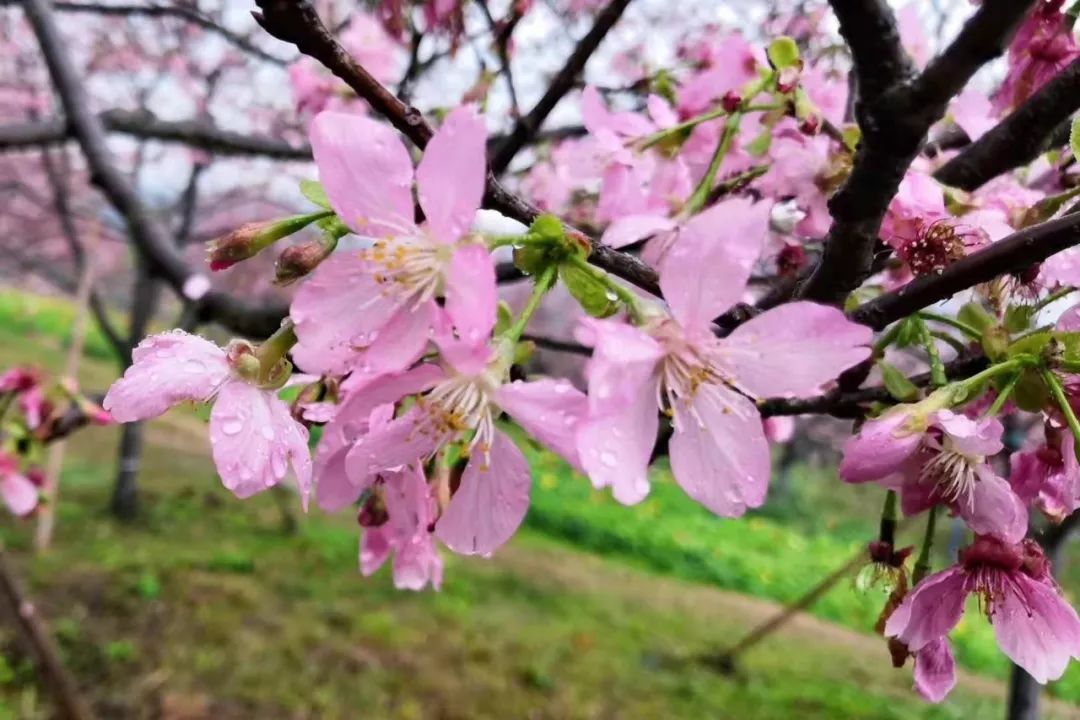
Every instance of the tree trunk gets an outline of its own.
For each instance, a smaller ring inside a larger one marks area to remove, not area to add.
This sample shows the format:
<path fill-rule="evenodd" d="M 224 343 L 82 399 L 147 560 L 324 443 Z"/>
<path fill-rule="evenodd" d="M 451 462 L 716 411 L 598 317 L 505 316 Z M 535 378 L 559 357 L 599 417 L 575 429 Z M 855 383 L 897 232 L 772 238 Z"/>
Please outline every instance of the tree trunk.
<path fill-rule="evenodd" d="M 111 510 L 116 517 L 122 520 L 131 520 L 136 516 L 138 508 L 137 480 L 142 448 L 143 428 L 141 423 L 123 424 L 119 453 L 117 473 L 111 503 Z M 125 370 L 131 364 L 134 347 L 142 340 L 154 315 L 160 295 L 161 283 L 144 263 L 139 263 L 131 302 L 129 337 L 124 359 Z"/>
<path fill-rule="evenodd" d="M 137 479 L 141 456 L 143 433 L 143 423 L 135 423 L 123 424 L 118 462 L 118 469 L 111 502 L 111 510 L 116 517 L 123 520 L 130 520 L 136 516 L 138 509 Z"/>

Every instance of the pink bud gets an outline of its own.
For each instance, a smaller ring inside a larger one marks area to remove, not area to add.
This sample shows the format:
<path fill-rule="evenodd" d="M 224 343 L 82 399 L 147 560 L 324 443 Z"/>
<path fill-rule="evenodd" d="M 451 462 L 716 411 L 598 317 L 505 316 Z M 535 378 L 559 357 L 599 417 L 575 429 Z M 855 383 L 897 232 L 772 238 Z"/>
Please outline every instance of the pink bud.
<path fill-rule="evenodd" d="M 278 285 L 287 285 L 309 274 L 324 260 L 331 254 L 337 243 L 330 237 L 324 237 L 316 240 L 288 247 L 281 252 L 275 264 L 275 274 L 274 283 Z"/>
<path fill-rule="evenodd" d="M 722 98 L 722 106 L 725 111 L 729 113 L 735 112 L 739 107 L 742 101 L 741 95 L 733 90 L 729 90 Z"/>

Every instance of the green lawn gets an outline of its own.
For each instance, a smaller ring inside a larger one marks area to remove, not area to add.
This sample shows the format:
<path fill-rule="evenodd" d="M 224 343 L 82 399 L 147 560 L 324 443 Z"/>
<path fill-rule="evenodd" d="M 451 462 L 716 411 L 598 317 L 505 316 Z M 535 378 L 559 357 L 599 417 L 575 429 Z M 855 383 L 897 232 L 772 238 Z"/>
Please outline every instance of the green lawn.
<path fill-rule="evenodd" d="M 449 556 L 444 590 L 417 594 L 394 591 L 386 572 L 365 580 L 356 573 L 356 530 L 349 517 L 301 516 L 295 533 L 283 530 L 282 505 L 294 507 L 296 498 L 267 495 L 241 503 L 222 489 L 205 454 L 206 441 L 193 414 L 180 411 L 152 424 L 142 476 L 145 512 L 137 524 L 120 526 L 105 514 L 117 429 L 87 429 L 69 444 L 54 551 L 36 559 L 25 550 L 32 528 L 5 520 L 2 532 L 52 623 L 68 661 L 102 717 L 621 718 L 958 718 L 1003 716 L 1001 685 L 967 676 L 946 704 L 928 707 L 910 694 L 910 670 L 892 671 L 881 640 L 804 616 L 749 654 L 735 678 L 714 675 L 693 660 L 694 655 L 729 643 L 776 609 L 760 598 L 791 600 L 849 558 L 873 524 L 878 495 L 849 489 L 801 467 L 790 494 L 764 514 L 737 521 L 718 520 L 688 501 L 661 470 L 651 497 L 636 508 L 620 507 L 545 453 L 529 452 L 534 468 L 533 504 L 524 530 L 490 561 Z M 0 695 L 8 718 L 48 717 L 51 706 L 5 629 Z M 0 366 L 32 359 L 57 368 L 63 323 L 11 326 L 0 328 Z M 882 597 L 859 596 L 844 582 L 814 607 L 814 615 L 860 630 L 870 627 Z M 972 612 L 957 633 L 957 654 L 967 667 L 994 677 L 1006 670 L 982 619 Z M 102 389 L 113 372 L 109 364 L 91 360 L 80 375 L 85 388 Z M 1080 672 L 1074 667 L 1054 691 L 1061 697 L 1080 699 Z M 1052 717 L 1073 717 L 1065 703 L 1055 702 Z"/>

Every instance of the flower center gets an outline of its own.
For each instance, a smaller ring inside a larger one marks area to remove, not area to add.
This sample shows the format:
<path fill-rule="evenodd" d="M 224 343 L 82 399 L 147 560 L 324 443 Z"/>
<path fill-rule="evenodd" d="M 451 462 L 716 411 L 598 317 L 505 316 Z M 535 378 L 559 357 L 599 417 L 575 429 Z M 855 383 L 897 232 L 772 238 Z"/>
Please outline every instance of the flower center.
<path fill-rule="evenodd" d="M 475 433 L 468 447 L 478 446 L 486 455 L 490 449 L 495 430 L 494 419 L 496 415 L 492 401 L 494 390 L 484 376 L 457 375 L 438 384 L 425 396 L 420 396 L 416 402 L 425 410 L 433 432 L 440 436 L 455 437 L 475 429 Z"/>
<path fill-rule="evenodd" d="M 374 278 L 386 294 L 391 294 L 417 305 L 433 298 L 441 288 L 444 268 L 449 259 L 448 248 L 425 241 L 421 238 L 395 238 L 375 241 L 371 247 L 360 251 L 360 259 L 374 267 Z"/>
<path fill-rule="evenodd" d="M 943 449 L 924 464 L 920 472 L 919 479 L 921 483 L 935 486 L 942 500 L 946 502 L 960 504 L 970 509 L 975 485 L 979 480 L 975 469 L 980 460 L 949 449 Z"/>

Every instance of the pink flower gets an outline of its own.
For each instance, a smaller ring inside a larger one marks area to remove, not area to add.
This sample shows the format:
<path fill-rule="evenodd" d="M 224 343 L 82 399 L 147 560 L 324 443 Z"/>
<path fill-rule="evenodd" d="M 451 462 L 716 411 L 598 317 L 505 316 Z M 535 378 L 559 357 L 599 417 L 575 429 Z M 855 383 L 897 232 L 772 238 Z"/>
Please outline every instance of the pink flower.
<path fill-rule="evenodd" d="M 497 299 L 493 259 L 480 240 L 466 235 L 482 200 L 485 178 L 485 131 L 481 117 L 464 106 L 453 111 L 430 142 L 416 173 L 419 201 L 427 219 L 422 226 L 415 225 L 411 186 L 414 171 L 407 151 L 392 128 L 364 117 L 334 113 L 321 113 L 312 123 L 311 140 L 322 183 L 338 217 L 358 234 L 379 238 L 371 248 L 357 253 L 340 251 L 323 262 L 300 288 L 290 308 L 299 341 L 293 354 L 300 367 L 308 372 L 341 374 L 354 369 L 372 375 L 402 370 L 418 359 L 427 345 L 435 315 L 435 295 L 445 295 L 446 307 L 459 333 L 475 342 L 487 337 L 493 327 Z"/>
<path fill-rule="evenodd" d="M 930 642 L 915 654 L 914 685 L 917 692 L 927 701 L 935 703 L 941 702 L 951 691 L 956 684 L 955 663 L 948 640 L 944 637 Z"/>
<path fill-rule="evenodd" d="M 977 593 L 992 625 L 999 646 L 1008 657 L 1041 684 L 1059 678 L 1064 672 L 1071 657 L 1080 657 L 1080 619 L 1061 595 L 1049 572 L 1048 563 L 1033 540 L 1020 545 L 1010 545 L 994 538 L 978 537 L 974 543 L 960 552 L 958 565 L 928 577 L 916 586 L 886 622 L 885 635 L 897 638 L 915 653 L 946 637 L 963 615 L 967 594 Z"/>
<path fill-rule="evenodd" d="M 924 228 L 936 221 L 948 217 L 941 186 L 927 174 L 916 170 L 909 170 L 900 184 L 897 192 L 890 204 L 882 223 L 880 234 L 885 241 L 895 248 L 899 247 L 917 237 Z"/>
<path fill-rule="evenodd" d="M 37 487 L 27 476 L 19 472 L 17 460 L 12 456 L 0 451 L 0 497 L 13 515 L 22 516 L 28 515 L 36 508 L 39 499 Z"/>
<path fill-rule="evenodd" d="M 992 98 L 997 111 L 1002 111 L 1015 108 L 1080 55 L 1080 49 L 1061 11 L 1065 0 L 1040 0 L 1014 36 L 1008 52 L 1008 72 L 1003 82 Z"/>
<path fill-rule="evenodd" d="M 763 427 L 766 438 L 773 443 L 785 443 L 789 441 L 794 437 L 795 427 L 795 421 L 793 417 L 787 416 L 777 416 L 763 419 Z"/>
<path fill-rule="evenodd" d="M 1051 519 L 1060 522 L 1080 506 L 1080 468 L 1074 450 L 1074 439 L 1068 430 L 1049 420 L 1045 424 L 1045 441 L 1033 449 L 1012 454 L 1010 463 L 1011 469 L 1009 481 L 1015 492 L 1027 503 L 1036 505 Z"/>
<path fill-rule="evenodd" d="M 651 153 L 637 153 L 629 147 L 630 143 L 661 128 L 673 126 L 678 120 L 665 101 L 653 95 L 648 100 L 649 118 L 630 112 L 609 112 L 598 92 L 593 86 L 587 86 L 582 93 L 582 118 L 592 141 L 593 161 L 601 177 L 597 217 L 602 220 L 610 220 L 630 214 L 666 215 L 674 205 L 679 204 L 692 189 L 688 169 L 681 159 L 658 158 Z"/>
<path fill-rule="evenodd" d="M 383 471 L 419 465 L 452 444 L 460 444 L 469 458 L 457 490 L 435 526 L 436 537 L 457 553 L 489 555 L 510 538 L 522 521 L 529 504 L 530 472 L 525 457 L 510 438 L 494 424 L 501 411 L 506 412 L 524 429 L 574 465 L 579 465 L 574 439 L 579 419 L 585 410 L 586 398 L 567 381 L 546 380 L 506 382 L 513 348 L 503 344 L 493 350 L 484 344 L 476 346 L 457 342 L 441 329 L 436 334 L 446 365 L 439 380 L 415 398 L 415 403 L 404 414 L 377 425 L 371 423 L 368 432 L 359 437 L 343 461 L 347 478 L 355 488 L 367 489 Z"/>
<path fill-rule="evenodd" d="M 173 406 L 186 401 L 201 402 L 214 401 L 209 426 L 213 460 L 225 487 L 243 499 L 278 484 L 286 476 L 290 463 L 305 506 L 310 490 L 312 464 L 307 444 L 308 433 L 305 427 L 294 420 L 286 403 L 277 397 L 276 390 L 258 386 L 246 370 L 253 359 L 250 346 L 236 341 L 227 351 L 202 338 L 177 330 L 147 337 L 134 350 L 132 364 L 110 388 L 103 402 L 104 407 L 117 422 L 132 422 L 154 418 Z"/>
<path fill-rule="evenodd" d="M 997 124 L 996 114 L 989 99 L 982 93 L 976 90 L 966 90 L 954 99 L 950 107 L 950 113 L 954 121 L 968 136 L 973 141 L 977 140 L 989 130 Z"/>
<path fill-rule="evenodd" d="M 1027 508 L 1006 480 L 997 476 L 985 459 L 1001 451 L 1002 423 L 993 417 L 976 420 L 942 409 L 921 421 L 905 411 L 893 411 L 866 423 L 857 435 L 847 442 L 839 469 L 840 477 L 850 483 L 876 481 L 900 491 L 902 508 L 906 514 L 913 515 L 940 503 L 946 504 L 961 516 L 976 533 L 996 535 L 1009 542 L 1018 542 L 1027 534 Z"/>
<path fill-rule="evenodd" d="M 678 92 L 678 108 L 681 115 L 687 117 L 698 115 L 708 110 L 729 91 L 737 91 L 744 85 L 757 77 L 758 67 L 766 62 L 759 50 L 745 39 L 740 32 L 723 35 L 721 40 L 707 48 L 707 56 L 703 58 L 708 67 L 683 83 Z"/>
<path fill-rule="evenodd" d="M 837 309 L 801 302 L 782 305 L 742 325 L 725 339 L 715 337 L 710 321 L 740 299 L 766 234 L 768 206 L 736 198 L 720 204 L 721 211 L 709 228 L 684 233 L 660 265 L 661 287 L 672 314 L 656 313 L 637 328 L 618 321 L 587 320 L 580 326 L 579 339 L 595 348 L 587 370 L 589 415 L 577 434 L 577 448 L 583 466 L 596 488 L 611 486 L 616 499 L 628 505 L 642 500 L 649 491 L 647 469 L 658 427 L 658 405 L 673 417 L 674 432 L 669 448 L 674 478 L 692 498 L 719 515 L 736 516 L 764 502 L 769 476 L 769 452 L 760 417 L 752 398 L 813 393 L 844 369 L 868 357 L 871 331 L 847 321 Z"/>
<path fill-rule="evenodd" d="M 360 545 L 359 560 L 361 573 L 366 576 L 371 575 L 394 553 L 393 576 L 395 586 L 399 589 L 422 590 L 429 582 L 437 591 L 442 583 L 443 565 L 429 528 L 436 518 L 436 502 L 422 472 L 417 467 L 409 467 L 402 470 L 381 473 L 374 484 L 372 498 L 368 505 L 383 505 L 373 511 L 367 506 L 361 510 L 359 520 L 364 529 Z"/>
<path fill-rule="evenodd" d="M 797 206 L 805 215 L 798 223 L 795 229 L 798 234 L 807 237 L 823 237 L 827 232 L 832 221 L 827 207 L 828 193 L 823 187 L 829 183 L 828 174 L 834 171 L 830 163 L 830 140 L 824 135 L 809 136 L 795 132 L 778 132 L 774 138 L 769 155 L 774 159 L 768 171 L 760 180 L 760 186 L 767 195 L 774 197 L 793 197 Z"/>

